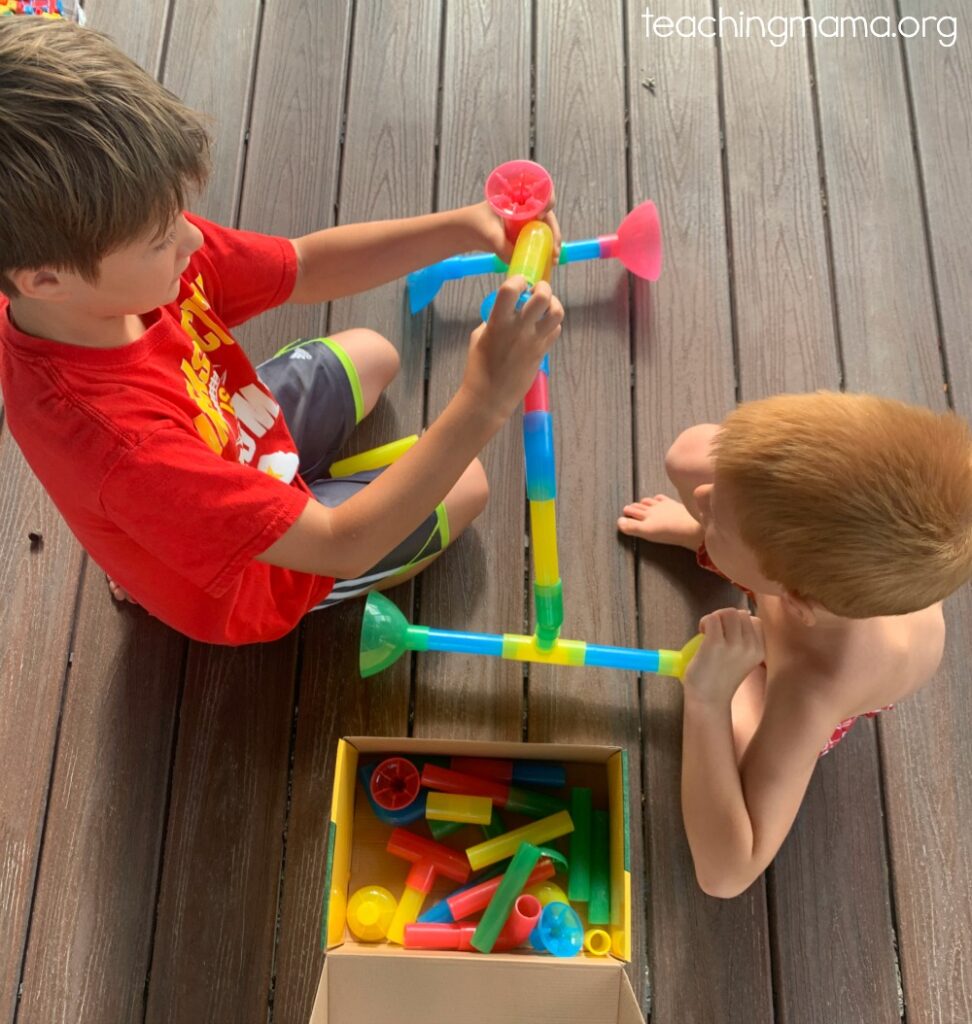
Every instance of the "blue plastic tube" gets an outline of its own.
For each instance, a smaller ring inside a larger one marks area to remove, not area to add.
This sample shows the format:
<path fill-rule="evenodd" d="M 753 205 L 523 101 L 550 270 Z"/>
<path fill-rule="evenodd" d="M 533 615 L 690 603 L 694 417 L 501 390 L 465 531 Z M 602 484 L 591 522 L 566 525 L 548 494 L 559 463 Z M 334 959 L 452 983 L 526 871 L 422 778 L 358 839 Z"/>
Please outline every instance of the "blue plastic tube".
<path fill-rule="evenodd" d="M 561 248 L 559 263 L 563 264 L 600 258 L 602 254 L 601 245 L 599 238 L 581 240 L 564 243 Z"/>
<path fill-rule="evenodd" d="M 566 772 L 563 765 L 549 762 L 526 760 L 515 760 L 513 764 L 512 781 L 518 785 L 534 785 L 554 787 L 563 787 L 566 783 Z"/>
<path fill-rule="evenodd" d="M 503 637 L 500 635 L 430 629 L 428 631 L 428 645 L 427 650 L 486 655 L 502 657 L 503 651 Z"/>
<path fill-rule="evenodd" d="M 587 644 L 583 665 L 653 673 L 657 672 L 659 667 L 659 656 L 658 651 L 631 649 L 608 646 Z"/>
<path fill-rule="evenodd" d="M 552 419 L 550 412 L 534 411 L 523 415 L 523 435 L 526 469 L 526 485 L 528 499 L 532 501 L 548 501 L 556 498 L 556 487 Z"/>

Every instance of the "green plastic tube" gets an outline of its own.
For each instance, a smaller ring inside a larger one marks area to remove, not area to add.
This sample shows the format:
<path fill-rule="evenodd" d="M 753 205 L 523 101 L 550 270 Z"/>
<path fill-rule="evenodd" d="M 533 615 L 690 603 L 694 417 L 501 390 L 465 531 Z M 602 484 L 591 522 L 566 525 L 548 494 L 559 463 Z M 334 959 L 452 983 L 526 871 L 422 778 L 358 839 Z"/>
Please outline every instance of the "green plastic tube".
<path fill-rule="evenodd" d="M 426 822 L 433 837 L 436 841 L 440 841 L 447 836 L 453 834 L 466 827 L 465 823 L 459 822 L 453 822 L 439 821 L 428 819 Z"/>
<path fill-rule="evenodd" d="M 610 925 L 610 852 L 609 821 L 608 812 L 595 810 L 592 816 L 592 842 L 590 880 L 590 892 L 587 918 L 590 925 Z"/>
<path fill-rule="evenodd" d="M 494 806 L 491 819 L 489 823 L 482 826 L 483 835 L 486 840 L 498 837 L 506 831 L 506 826 L 495 807 Z"/>
<path fill-rule="evenodd" d="M 505 810 L 534 818 L 544 818 L 568 808 L 565 801 L 556 797 L 546 794 L 511 786 L 509 790 L 509 796 L 504 806 Z"/>
<path fill-rule="evenodd" d="M 583 787 L 573 787 L 570 793 L 570 814 L 575 827 L 570 836 L 569 857 L 570 864 L 568 884 L 568 896 L 571 901 L 587 903 L 591 897 L 592 809 L 592 789 Z"/>
<path fill-rule="evenodd" d="M 522 892 L 532 871 L 540 858 L 540 850 L 532 844 L 524 843 L 519 847 L 492 898 L 484 911 L 481 919 L 475 930 L 471 943 L 473 948 L 483 953 L 490 953 L 511 912 L 516 899 Z"/>

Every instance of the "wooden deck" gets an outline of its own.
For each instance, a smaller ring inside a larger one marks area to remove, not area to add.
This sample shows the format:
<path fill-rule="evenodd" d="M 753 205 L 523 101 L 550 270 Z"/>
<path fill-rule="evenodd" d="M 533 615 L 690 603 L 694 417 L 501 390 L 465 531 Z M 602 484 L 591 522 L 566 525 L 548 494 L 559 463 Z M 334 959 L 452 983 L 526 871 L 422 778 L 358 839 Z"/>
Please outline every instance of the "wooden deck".
<path fill-rule="evenodd" d="M 651 196 L 662 214 L 668 262 L 651 290 L 605 264 L 558 271 L 555 284 L 569 314 L 553 375 L 568 633 L 605 643 L 678 645 L 702 612 L 734 599 L 684 553 L 637 549 L 615 535 L 614 516 L 630 497 L 665 489 L 661 453 L 682 427 L 722 417 L 736 399 L 821 387 L 869 390 L 972 415 L 972 287 L 972 24 L 960 17 L 954 48 L 932 39 L 878 40 L 645 39 L 640 4 L 618 0 L 263 0 L 88 0 L 89 18 L 189 103 L 213 115 L 217 167 L 199 212 L 231 224 L 292 235 L 337 222 L 414 214 L 475 200 L 488 169 L 509 156 L 533 155 L 554 173 L 565 238 L 610 232 L 633 202 Z M 86 559 L 2 432 L 0 453 L 0 1022 L 304 1024 L 321 967 L 319 924 L 330 779 L 336 738 L 354 733 L 623 743 L 631 753 L 636 929 L 631 978 L 652 1024 L 970 1023 L 972 1015 L 972 601 L 967 587 L 948 602 L 949 648 L 937 684 L 876 722 L 863 722 L 819 767 L 794 831 L 764 879 L 731 903 L 706 898 L 695 886 L 678 808 L 679 689 L 668 681 L 597 672 L 419 657 L 366 684 L 355 673 L 360 604 L 313 618 L 280 643 L 230 652 L 186 642 L 139 611 L 112 605 L 101 571 Z M 255 362 L 292 338 L 358 324 L 379 329 L 401 347 L 403 372 L 362 432 L 361 447 L 414 431 L 437 414 L 457 384 L 482 285 L 447 287 L 427 315 L 408 317 L 401 283 L 318 310 L 284 309 L 246 327 L 241 336 Z M 485 452 L 493 498 L 479 525 L 420 580 L 392 595 L 417 622 L 474 629 L 516 629 L 526 619 L 523 478 L 518 430 L 509 428 Z M 759 0 L 761 16 L 846 13 L 836 0 Z M 855 15 L 925 15 L 921 0 L 856 0 Z M 707 13 L 708 4 L 668 0 L 657 13 Z"/>

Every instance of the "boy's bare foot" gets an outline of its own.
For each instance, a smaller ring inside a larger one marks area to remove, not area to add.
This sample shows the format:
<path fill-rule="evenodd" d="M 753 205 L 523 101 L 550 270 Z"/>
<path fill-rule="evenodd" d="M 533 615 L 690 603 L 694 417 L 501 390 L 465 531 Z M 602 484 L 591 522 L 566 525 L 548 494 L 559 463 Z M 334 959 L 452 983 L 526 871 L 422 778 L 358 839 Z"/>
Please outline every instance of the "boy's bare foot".
<path fill-rule="evenodd" d="M 663 494 L 647 497 L 624 507 L 622 516 L 618 521 L 618 529 L 624 534 L 655 543 L 680 546 L 695 551 L 702 542 L 704 535 L 703 527 L 692 517 L 683 504 Z"/>
<path fill-rule="evenodd" d="M 127 602 L 137 605 L 137 602 L 118 584 L 106 575 L 106 577 L 112 597 L 119 602 Z"/>

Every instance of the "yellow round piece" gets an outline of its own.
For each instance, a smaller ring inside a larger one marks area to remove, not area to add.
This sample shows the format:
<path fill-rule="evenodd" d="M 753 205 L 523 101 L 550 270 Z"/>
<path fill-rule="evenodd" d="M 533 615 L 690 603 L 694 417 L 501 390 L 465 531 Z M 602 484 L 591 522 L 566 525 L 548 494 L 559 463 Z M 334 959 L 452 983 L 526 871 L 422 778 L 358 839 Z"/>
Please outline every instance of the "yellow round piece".
<path fill-rule="evenodd" d="M 375 942 L 385 939 L 391 922 L 397 909 L 397 902 L 391 891 L 379 886 L 367 886 L 357 890 L 350 898 L 347 909 L 347 924 L 353 935 L 362 941 Z"/>
<path fill-rule="evenodd" d="M 611 951 L 612 945 L 612 941 L 609 934 L 606 930 L 598 928 L 588 928 L 584 934 L 584 947 L 586 951 L 595 956 L 601 957 L 606 955 Z"/>

